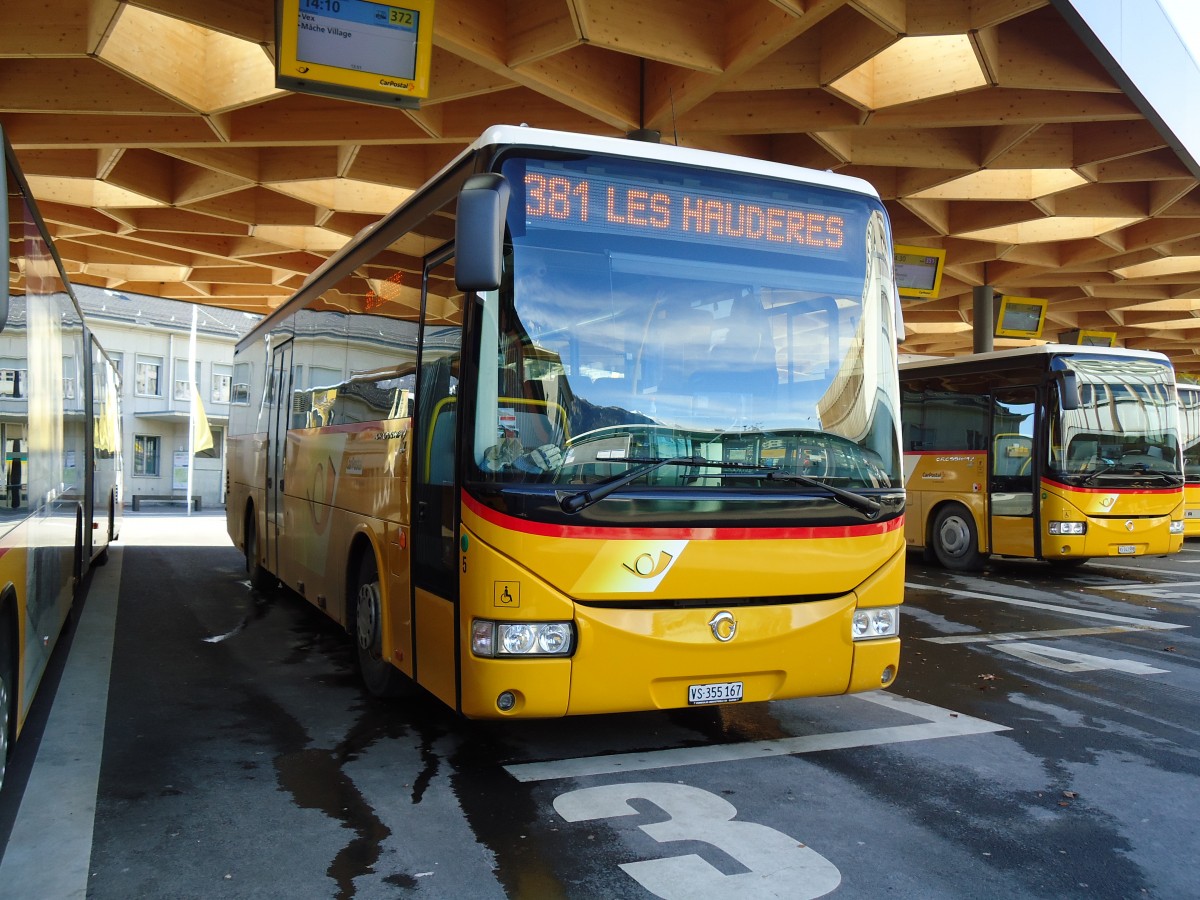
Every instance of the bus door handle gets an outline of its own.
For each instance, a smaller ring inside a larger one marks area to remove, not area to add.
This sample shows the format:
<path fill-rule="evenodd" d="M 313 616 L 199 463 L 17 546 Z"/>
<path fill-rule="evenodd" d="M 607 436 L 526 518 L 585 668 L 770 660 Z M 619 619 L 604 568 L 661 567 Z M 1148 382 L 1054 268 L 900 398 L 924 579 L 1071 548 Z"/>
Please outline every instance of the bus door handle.
<path fill-rule="evenodd" d="M 425 501 L 419 501 L 417 505 L 417 517 L 418 521 L 424 520 L 428 512 L 428 503 Z"/>

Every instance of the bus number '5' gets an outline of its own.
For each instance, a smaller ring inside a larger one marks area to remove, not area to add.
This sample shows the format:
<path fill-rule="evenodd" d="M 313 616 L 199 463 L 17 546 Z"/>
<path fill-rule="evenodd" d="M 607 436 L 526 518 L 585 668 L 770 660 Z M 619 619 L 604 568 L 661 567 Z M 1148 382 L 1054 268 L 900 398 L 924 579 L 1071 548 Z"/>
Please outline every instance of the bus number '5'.
<path fill-rule="evenodd" d="M 554 808 L 566 821 L 573 822 L 638 814 L 628 801 L 637 797 L 652 802 L 670 816 L 667 821 L 638 826 L 658 842 L 682 840 L 703 841 L 727 853 L 751 871 L 727 876 L 696 854 L 621 864 L 621 868 L 650 892 L 665 900 L 690 900 L 736 896 L 744 900 L 783 898 L 790 900 L 812 900 L 833 891 L 840 883 L 840 871 L 820 854 L 768 826 L 746 821 L 732 821 L 738 810 L 721 797 L 693 786 L 665 783 L 632 783 L 593 787 L 562 794 L 554 799 Z"/>

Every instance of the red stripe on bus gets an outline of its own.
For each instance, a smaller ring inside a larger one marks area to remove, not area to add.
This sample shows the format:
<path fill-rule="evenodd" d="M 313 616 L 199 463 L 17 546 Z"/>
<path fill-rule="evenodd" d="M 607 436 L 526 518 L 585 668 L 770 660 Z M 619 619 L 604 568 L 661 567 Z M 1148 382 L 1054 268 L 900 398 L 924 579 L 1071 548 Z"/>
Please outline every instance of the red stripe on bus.
<path fill-rule="evenodd" d="M 493 510 L 463 492 L 463 503 L 472 512 L 493 525 L 524 534 L 547 537 L 618 540 L 765 540 L 858 537 L 883 534 L 902 527 L 903 515 L 884 522 L 847 526 L 829 526 L 738 528 L 719 527 L 713 528 L 664 527 L 658 528 L 641 527 L 637 528 L 556 525 L 529 521 Z"/>

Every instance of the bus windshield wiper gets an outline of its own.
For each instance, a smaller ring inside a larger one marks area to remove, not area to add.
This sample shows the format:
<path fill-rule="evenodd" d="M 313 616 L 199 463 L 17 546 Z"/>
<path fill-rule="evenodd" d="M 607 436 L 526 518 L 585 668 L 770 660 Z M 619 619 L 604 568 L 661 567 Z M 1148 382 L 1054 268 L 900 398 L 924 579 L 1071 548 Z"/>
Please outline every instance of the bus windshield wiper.
<path fill-rule="evenodd" d="M 1100 477 L 1112 471 L 1117 468 L 1117 463 L 1110 463 L 1105 465 L 1093 472 L 1079 473 L 1083 484 L 1090 484 Z"/>
<path fill-rule="evenodd" d="M 869 497 L 829 484 L 808 476 L 773 470 L 766 476 L 766 480 L 795 482 L 826 491 L 838 501 L 870 518 L 878 516 L 882 509 L 881 504 Z"/>
<path fill-rule="evenodd" d="M 705 459 L 693 456 L 679 456 L 645 460 L 643 464 L 575 493 L 557 492 L 559 505 L 566 513 L 576 513 L 599 501 L 618 489 L 666 465 L 720 466 L 725 467 L 725 463 Z M 622 458 L 603 460 L 607 462 L 636 462 L 642 460 L 622 457 Z"/>
<path fill-rule="evenodd" d="M 1123 464 L 1118 461 L 1105 465 L 1093 472 L 1079 473 L 1083 484 L 1090 484 L 1094 482 L 1100 477 L 1107 474 L 1114 474 L 1129 478 L 1156 478 L 1168 483 L 1180 477 L 1175 473 L 1151 470 L 1145 463 Z"/>
<path fill-rule="evenodd" d="M 668 465 L 688 465 L 700 467 L 762 471 L 765 467 L 760 465 L 712 460 L 694 456 L 681 456 L 648 460 L 624 473 L 598 483 L 594 486 L 571 494 L 558 492 L 559 505 L 565 512 L 576 513 L 597 502 L 616 490 L 661 467 Z M 772 468 L 765 478 L 769 480 L 796 482 L 825 491 L 835 499 L 872 519 L 882 511 L 881 504 L 866 496 L 803 475 L 780 472 Z M 608 460 L 614 462 L 634 462 L 629 458 Z"/>

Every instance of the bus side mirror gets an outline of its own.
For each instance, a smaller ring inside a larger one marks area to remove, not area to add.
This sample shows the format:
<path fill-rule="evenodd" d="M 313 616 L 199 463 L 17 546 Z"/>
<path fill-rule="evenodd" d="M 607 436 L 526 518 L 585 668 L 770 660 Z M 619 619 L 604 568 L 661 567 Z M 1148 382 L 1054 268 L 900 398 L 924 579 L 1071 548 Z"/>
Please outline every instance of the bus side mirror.
<path fill-rule="evenodd" d="M 498 173 L 481 173 L 469 177 L 459 193 L 455 226 L 455 280 L 457 288 L 462 291 L 486 291 L 499 289 L 501 281 L 505 216 L 511 192 L 508 182 Z"/>
<path fill-rule="evenodd" d="M 1066 411 L 1074 411 L 1080 408 L 1081 402 L 1076 373 L 1069 371 L 1060 372 L 1058 377 L 1061 408 Z"/>

